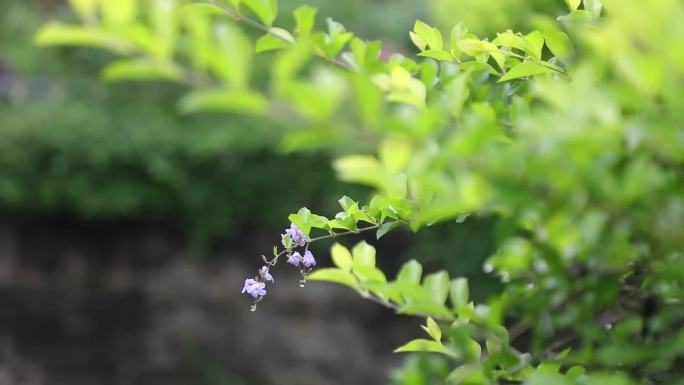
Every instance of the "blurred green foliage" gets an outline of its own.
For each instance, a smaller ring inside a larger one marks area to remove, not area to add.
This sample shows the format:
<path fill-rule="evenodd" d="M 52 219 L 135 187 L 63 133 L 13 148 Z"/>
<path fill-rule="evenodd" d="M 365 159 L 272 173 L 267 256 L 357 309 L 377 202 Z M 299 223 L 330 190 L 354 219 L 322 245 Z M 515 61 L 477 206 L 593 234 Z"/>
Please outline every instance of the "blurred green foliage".
<path fill-rule="evenodd" d="M 396 54 L 384 60 L 380 43 L 357 38 L 341 24 L 328 19 L 322 29 L 313 29 L 315 9 L 303 6 L 294 11 L 295 27 L 291 30 L 271 26 L 279 13 L 276 0 L 228 0 L 185 7 L 180 17 L 154 7 L 167 2 L 153 2 L 139 22 L 130 11 L 122 21 L 108 13 L 113 3 L 73 0 L 82 22 L 75 24 L 52 22 L 36 33 L 37 44 L 93 46 L 115 53 L 122 59 L 105 67 L 104 78 L 111 81 L 164 79 L 193 88 L 179 103 L 182 111 L 239 111 L 267 118 L 286 116 L 302 125 L 284 139 L 289 149 L 326 148 L 345 154 L 332 162 L 340 180 L 373 187 L 375 194 L 366 205 L 343 196 L 332 219 L 303 208 L 287 217 L 307 235 L 313 230 L 326 234 L 311 241 L 374 230 L 378 239 L 394 228 L 406 225 L 414 231 L 475 215 L 498 219 L 493 247 L 482 269 L 500 279 L 502 290 L 483 302 L 472 300 L 468 277 L 451 277 L 447 271 L 427 272 L 417 260 L 406 262 L 392 280 L 377 265 L 376 248 L 362 241 L 350 250 L 336 243 L 330 252 L 335 267 L 309 271 L 300 266 L 303 279 L 337 282 L 402 314 L 427 316 L 422 327 L 428 337 L 410 341 L 394 351 L 439 353 L 451 365 L 449 375 L 438 365 L 410 365 L 397 380 L 415 378 L 414 384 L 435 375 L 451 384 L 647 384 L 679 384 L 684 354 L 684 255 L 683 113 L 684 50 L 682 46 L 684 7 L 679 0 L 664 0 L 647 5 L 616 0 L 566 0 L 563 14 L 530 18 L 536 29 L 530 33 L 502 32 L 493 39 L 479 37 L 460 22 L 446 35 L 426 22 L 416 21 L 408 35 L 419 51 L 416 58 Z M 266 50 L 277 50 L 267 79 L 250 79 L 253 60 Z M 270 266 L 310 243 L 302 234 L 300 243 L 286 235 L 274 250 Z M 239 23 L 254 27 L 262 36 L 253 42 Z M 249 285 L 265 285 L 265 273 L 258 273 Z M 152 34 L 162 49 L 140 37 Z M 460 258 L 456 249 L 449 258 Z"/>
<path fill-rule="evenodd" d="M 216 231 L 247 222 L 252 218 L 274 224 L 291 208 L 287 205 L 304 196 L 316 199 L 335 190 L 332 174 L 324 168 L 311 168 L 306 165 L 325 160 L 320 156 L 289 156 L 275 154 L 272 149 L 276 140 L 272 126 L 248 118 L 207 116 L 179 117 L 163 107 L 161 100 L 150 99 L 131 104 L 129 92 L 146 93 L 143 87 L 126 86 L 125 95 L 86 100 L 54 96 L 40 100 L 0 106 L 3 121 L 0 133 L 0 208 L 3 212 L 30 215 L 72 215 L 92 219 L 143 219 L 176 222 Z M 273 189 L 264 187 L 264 180 L 292 188 Z M 280 205 L 263 206 L 263 200 L 276 200 Z"/>
<path fill-rule="evenodd" d="M 531 22 L 533 15 L 538 14 L 552 15 L 561 14 L 565 7 L 563 1 L 553 0 L 430 0 L 428 4 L 429 14 L 436 23 L 442 28 L 447 29 L 457 22 L 462 22 L 478 35 L 493 37 L 499 32 L 509 29 L 516 31 L 527 32 L 533 29 Z"/>
<path fill-rule="evenodd" d="M 274 122 L 237 115 L 179 115 L 174 103 L 184 88 L 169 85 L 125 83 L 105 87 L 93 77 L 83 76 L 108 59 L 108 55 L 81 49 L 34 50 L 30 48 L 31 34 L 45 17 L 60 10 L 11 0 L 0 18 L 0 51 L 6 66 L 4 75 L 12 84 L 6 84 L 0 104 L 0 211 L 5 215 L 34 217 L 47 216 L 63 216 L 94 220 L 150 220 L 170 223 L 195 233 L 218 234 L 227 237 L 240 226 L 251 224 L 282 225 L 282 219 L 302 198 L 322 204 L 341 189 L 328 168 L 309 166 L 326 161 L 327 156 L 320 154 L 284 154 L 277 151 L 277 144 L 287 127 Z"/>

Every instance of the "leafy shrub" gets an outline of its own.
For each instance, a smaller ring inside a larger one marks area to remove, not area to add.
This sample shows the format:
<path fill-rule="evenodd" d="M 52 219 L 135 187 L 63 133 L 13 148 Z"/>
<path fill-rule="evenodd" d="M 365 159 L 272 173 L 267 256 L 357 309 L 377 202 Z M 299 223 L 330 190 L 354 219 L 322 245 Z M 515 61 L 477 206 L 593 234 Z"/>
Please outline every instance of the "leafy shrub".
<path fill-rule="evenodd" d="M 366 205 L 345 197 L 340 200 L 342 210 L 329 219 L 304 208 L 288 217 L 293 224 L 255 277 L 247 280 L 243 291 L 261 301 L 271 288 L 267 284 L 280 257 L 299 268 L 303 280 L 324 280 L 348 286 L 364 297 L 406 314 L 425 316 L 426 338 L 410 341 L 396 351 L 441 354 L 449 369 L 437 362 L 420 367 L 449 384 L 523 383 L 528 384 L 579 384 L 680 383 L 684 350 L 683 262 L 684 189 L 682 174 L 684 158 L 683 109 L 684 51 L 679 37 L 684 36 L 684 6 L 678 0 L 663 0 L 648 5 L 614 0 L 566 0 L 569 14 L 534 20 L 538 29 L 526 34 L 508 31 L 482 40 L 459 22 L 445 39 L 438 29 L 418 20 L 409 36 L 419 51 L 419 60 L 398 55 L 380 61 L 381 44 L 360 39 L 331 19 L 325 32 L 314 31 L 315 9 L 303 6 L 294 11 L 295 28 L 290 31 L 272 26 L 277 14 L 276 0 L 237 0 L 190 5 L 173 13 L 166 2 L 152 2 L 151 11 L 132 12 L 121 3 L 73 0 L 83 25 L 48 24 L 36 34 L 36 43 L 88 45 L 112 50 L 123 57 L 103 70 L 105 79 L 164 79 L 191 85 L 193 90 L 181 99 L 179 107 L 186 112 L 213 110 L 241 111 L 265 118 L 282 117 L 283 111 L 302 124 L 283 141 L 288 148 L 327 147 L 352 154 L 339 156 L 333 163 L 340 179 L 369 186 L 377 193 Z M 468 221 L 469 214 L 498 217 L 495 249 L 483 267 L 500 278 L 504 290 L 481 304 L 472 302 L 467 277 L 451 278 L 446 271 L 426 272 L 418 261 L 408 261 L 393 280 L 376 266 L 376 248 L 362 241 L 350 249 L 335 243 L 331 252 L 334 267 L 311 270 L 314 257 L 306 254 L 311 242 L 373 230 L 379 237 L 402 225 L 416 231 L 448 221 Z M 266 88 L 250 81 L 253 53 L 276 50 Z M 254 42 L 236 25 L 255 27 L 264 34 Z"/>
<path fill-rule="evenodd" d="M 104 87 L 95 80 L 84 76 L 112 57 L 106 54 L 92 55 L 93 51 L 80 49 L 28 50 L 32 31 L 39 26 L 43 15 L 40 8 L 11 0 L 0 19 L 4 37 L 0 43 L 7 72 L 0 74 L 10 79 L 0 92 L 0 210 L 4 216 L 65 216 L 91 220 L 146 220 L 170 222 L 198 236 L 213 235 L 231 236 L 241 225 L 278 225 L 294 203 L 303 199 L 318 203 L 339 192 L 340 186 L 327 169 L 306 167 L 312 163 L 325 163 L 329 157 L 322 154 L 286 154 L 276 149 L 279 139 L 288 128 L 286 124 L 275 125 L 253 117 L 226 114 L 182 115 L 174 108 L 174 102 L 185 89 L 177 86 L 160 84 L 123 83 Z M 264 187 L 264 179 L 283 184 L 296 183 L 300 188 L 280 190 Z M 267 209 L 263 204 L 264 199 L 274 202 Z"/>

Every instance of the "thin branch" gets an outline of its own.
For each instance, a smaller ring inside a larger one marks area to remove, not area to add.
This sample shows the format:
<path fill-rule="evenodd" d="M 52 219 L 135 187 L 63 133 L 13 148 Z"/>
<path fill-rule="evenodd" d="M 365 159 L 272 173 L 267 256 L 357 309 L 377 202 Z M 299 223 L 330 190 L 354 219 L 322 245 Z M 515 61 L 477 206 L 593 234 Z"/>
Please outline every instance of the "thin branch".
<path fill-rule="evenodd" d="M 326 235 L 313 238 L 309 240 L 309 243 L 320 240 L 332 238 L 335 238 L 339 236 L 343 236 L 353 234 L 358 234 L 360 233 L 377 229 L 383 225 L 381 224 L 377 224 L 379 225 L 375 225 L 355 230 L 351 230 L 343 232 L 337 233 L 333 233 Z"/>

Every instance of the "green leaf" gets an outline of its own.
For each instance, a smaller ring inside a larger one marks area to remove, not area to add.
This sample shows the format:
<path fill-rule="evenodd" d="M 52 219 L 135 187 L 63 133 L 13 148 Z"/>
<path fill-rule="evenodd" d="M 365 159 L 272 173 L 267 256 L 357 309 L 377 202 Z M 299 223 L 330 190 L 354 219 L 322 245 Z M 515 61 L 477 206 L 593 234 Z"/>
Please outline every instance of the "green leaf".
<path fill-rule="evenodd" d="M 423 51 L 427 48 L 427 43 L 422 37 L 412 31 L 408 33 L 411 40 L 416 46 L 419 50 Z"/>
<path fill-rule="evenodd" d="M 311 217 L 311 212 L 308 208 L 304 207 L 302 207 L 297 213 L 297 215 L 303 219 L 306 223 L 308 223 Z"/>
<path fill-rule="evenodd" d="M 343 212 L 337 214 L 335 219 L 329 222 L 332 228 L 339 228 L 353 231 L 357 231 L 357 225 L 355 219 L 351 216 Z"/>
<path fill-rule="evenodd" d="M 471 337 L 472 330 L 466 325 L 459 323 L 455 323 L 448 329 L 449 339 L 453 346 L 455 351 L 462 360 L 466 362 L 478 363 L 480 358 L 482 349 L 479 343 Z"/>
<path fill-rule="evenodd" d="M 528 47 L 528 43 L 526 42 L 524 37 L 510 31 L 505 32 L 497 34 L 497 38 L 492 41 L 492 44 L 499 46 L 505 46 L 515 48 L 523 51 L 527 51 Z"/>
<path fill-rule="evenodd" d="M 525 382 L 526 385 L 546 385 L 550 384 L 559 385 L 570 385 L 574 383 L 561 374 L 543 371 L 535 371 L 530 374 Z M 601 382 L 602 385 L 606 383 Z"/>
<path fill-rule="evenodd" d="M 260 94 L 254 91 L 242 90 L 238 91 L 223 89 L 202 89 L 188 93 L 179 100 L 179 110 L 183 113 L 192 113 L 202 111 L 217 111 L 255 113 L 260 113 L 265 111 L 267 107 L 267 100 Z"/>
<path fill-rule="evenodd" d="M 468 61 L 460 64 L 459 66 L 462 70 L 467 71 L 485 71 L 490 73 L 494 75 L 498 75 L 498 71 L 494 67 L 489 64 L 475 61 Z"/>
<path fill-rule="evenodd" d="M 304 207 L 299 210 L 297 214 L 291 214 L 288 216 L 288 220 L 297 226 L 302 232 L 308 236 L 312 227 L 310 222 L 311 218 L 311 214 L 310 210 Z"/>
<path fill-rule="evenodd" d="M 447 380 L 449 384 L 458 385 L 462 384 L 473 385 L 489 385 L 493 382 L 483 373 L 483 367 L 477 364 L 466 364 L 455 369 L 448 375 Z"/>
<path fill-rule="evenodd" d="M 375 248 L 364 241 L 360 241 L 357 245 L 353 247 L 352 251 L 353 257 L 353 261 L 354 265 L 360 265 L 374 267 L 376 262 L 376 252 Z"/>
<path fill-rule="evenodd" d="M 583 0 L 584 8 L 586 10 L 590 13 L 593 18 L 599 18 L 603 7 L 601 0 Z"/>
<path fill-rule="evenodd" d="M 331 18 L 326 18 L 326 22 L 328 26 L 328 34 L 319 33 L 313 35 L 317 43 L 317 48 L 322 51 L 325 57 L 332 58 L 338 55 L 349 41 L 353 38 L 353 33 L 347 32 L 344 26 Z"/>
<path fill-rule="evenodd" d="M 344 181 L 354 182 L 374 186 L 379 186 L 382 181 L 382 165 L 377 159 L 371 156 L 363 155 L 351 155 L 336 159 L 333 163 L 333 167 L 337 172 L 339 178 Z"/>
<path fill-rule="evenodd" d="M 357 263 L 353 263 L 353 273 L 358 277 L 359 281 L 366 283 L 377 283 L 386 284 L 387 280 L 383 272 L 375 267 L 367 265 Z"/>
<path fill-rule="evenodd" d="M 387 233 L 392 230 L 401 226 L 402 224 L 401 222 L 393 221 L 389 221 L 385 223 L 384 223 L 380 226 L 376 232 L 376 239 L 379 239 Z"/>
<path fill-rule="evenodd" d="M 455 354 L 449 350 L 439 342 L 423 339 L 415 339 L 404 345 L 394 350 L 395 353 L 404 352 L 432 352 L 444 354 L 455 358 Z"/>
<path fill-rule="evenodd" d="M 568 57 L 572 52 L 572 46 L 569 37 L 554 24 L 554 23 L 547 20 L 540 20 L 537 27 L 542 31 L 546 44 L 551 52 L 557 57 L 562 60 Z"/>
<path fill-rule="evenodd" d="M 298 36 L 305 37 L 310 35 L 315 23 L 315 17 L 318 9 L 307 5 L 299 6 L 293 13 L 295 18 L 296 23 L 295 32 Z"/>
<path fill-rule="evenodd" d="M 405 172 L 411 158 L 412 152 L 412 148 L 410 143 L 404 140 L 386 139 L 379 145 L 379 157 L 388 172 L 396 174 L 396 173 Z"/>
<path fill-rule="evenodd" d="M 454 57 L 459 58 L 461 54 L 461 51 L 458 46 L 458 42 L 463 39 L 464 39 L 468 31 L 464 24 L 460 22 L 454 26 L 451 31 L 450 38 L 450 52 Z"/>
<path fill-rule="evenodd" d="M 377 224 L 377 221 L 365 212 L 360 210 L 356 211 L 354 211 L 351 215 L 354 219 L 355 221 L 360 222 L 358 221 L 363 221 L 374 225 Z"/>
<path fill-rule="evenodd" d="M 450 286 L 450 298 L 453 305 L 456 309 L 458 309 L 468 304 L 469 296 L 469 291 L 468 282 L 467 278 L 456 278 L 451 281 Z"/>
<path fill-rule="evenodd" d="M 435 322 L 433 318 L 428 316 L 427 318 L 427 322 L 426 326 L 423 326 L 423 328 L 435 341 L 440 342 L 441 340 L 442 333 L 441 329 L 437 323 Z"/>
<path fill-rule="evenodd" d="M 276 88 L 276 92 L 281 96 L 287 96 L 287 91 L 293 80 L 301 68 L 309 62 L 311 55 L 312 45 L 306 40 L 299 42 L 288 49 L 281 52 L 276 59 L 273 68 L 273 77 Z"/>
<path fill-rule="evenodd" d="M 419 284 L 421 279 L 422 271 L 422 266 L 416 259 L 411 259 L 411 260 L 403 264 L 396 277 L 396 281 L 400 282 L 407 283 Z"/>
<path fill-rule="evenodd" d="M 528 49 L 526 50 L 528 54 L 535 58 L 535 59 L 540 60 L 543 47 L 544 43 L 544 37 L 542 33 L 538 31 L 534 31 L 524 37 L 524 39 L 527 44 Z"/>
<path fill-rule="evenodd" d="M 391 301 L 395 303 L 400 305 L 404 303 L 404 299 L 400 293 L 391 285 L 387 284 L 387 282 L 364 282 L 363 285 L 366 289 L 370 291 L 385 301 Z"/>
<path fill-rule="evenodd" d="M 144 80 L 157 80 L 178 81 L 182 80 L 183 76 L 182 69 L 172 63 L 164 62 L 156 62 L 144 60 L 120 60 L 109 64 L 102 72 L 102 78 L 106 81 Z"/>
<path fill-rule="evenodd" d="M 132 22 L 135 18 L 138 5 L 136 0 L 122 0 L 110 1 L 104 0 L 106 1 L 101 1 L 100 5 L 102 17 L 105 25 L 109 27 L 119 27 L 124 26 Z"/>
<path fill-rule="evenodd" d="M 265 25 L 270 27 L 277 16 L 278 8 L 277 0 L 241 0 L 241 3 L 247 5 L 258 17 Z"/>
<path fill-rule="evenodd" d="M 569 9 L 572 11 L 576 10 L 579 6 L 581 2 L 581 0 L 565 0 L 565 2 Z"/>
<path fill-rule="evenodd" d="M 232 24 L 224 23 L 217 23 L 214 27 L 217 49 L 212 58 L 211 64 L 213 71 L 227 83 L 235 87 L 246 87 L 248 83 L 251 70 L 251 61 L 253 50 L 250 40 L 246 37 L 242 31 Z"/>
<path fill-rule="evenodd" d="M 334 268 L 320 268 L 315 270 L 307 276 L 307 280 L 314 281 L 323 281 L 336 283 L 344 285 L 352 288 L 359 291 L 358 283 L 354 275 L 349 272 Z"/>
<path fill-rule="evenodd" d="M 185 15 L 193 13 L 201 15 L 217 15 L 221 16 L 230 17 L 222 8 L 215 4 L 207 3 L 190 3 L 182 6 L 176 9 L 176 13 L 183 15 Z"/>
<path fill-rule="evenodd" d="M 457 42 L 458 49 L 465 53 L 467 55 L 475 57 L 483 53 L 486 53 L 498 51 L 498 48 L 493 43 L 485 41 L 481 41 L 476 39 L 463 39 Z"/>
<path fill-rule="evenodd" d="M 328 231 L 332 230 L 329 224 L 330 220 L 326 217 L 315 214 L 311 214 L 310 217 L 309 224 L 311 227 L 323 229 L 327 231 Z"/>
<path fill-rule="evenodd" d="M 115 35 L 109 33 L 98 29 L 88 29 L 78 26 L 67 25 L 57 22 L 50 22 L 39 29 L 34 36 L 34 44 L 41 46 L 59 45 L 80 46 L 88 46 L 108 49 L 115 52 L 125 54 L 133 50 L 133 46 L 128 42 Z"/>
<path fill-rule="evenodd" d="M 440 31 L 419 20 L 417 20 L 414 25 L 414 31 L 417 36 L 424 41 L 429 48 L 433 50 L 442 50 L 443 46 L 443 42 L 442 37 Z"/>
<path fill-rule="evenodd" d="M 443 305 L 429 301 L 416 301 L 408 303 L 408 304 L 399 308 L 399 313 L 404 314 L 423 315 L 427 315 L 440 318 L 449 319 L 454 318 L 453 314 Z"/>
<path fill-rule="evenodd" d="M 336 266 L 342 270 L 347 272 L 351 271 L 353 263 L 351 254 L 347 248 L 336 242 L 331 249 L 331 257 L 333 262 Z"/>
<path fill-rule="evenodd" d="M 279 28 L 271 28 L 269 33 L 265 34 L 256 41 L 255 48 L 256 53 L 277 49 L 285 48 L 289 46 L 294 43 L 294 39 L 291 34 L 287 31 L 283 29 Z"/>
<path fill-rule="evenodd" d="M 531 62 L 524 62 L 514 67 L 505 74 L 498 82 L 502 82 L 519 78 L 524 77 L 538 75 L 547 73 L 552 71 L 550 69 L 543 66 L 539 64 Z"/>
<path fill-rule="evenodd" d="M 453 61 L 453 58 L 449 52 L 443 50 L 439 50 L 431 49 L 430 50 L 426 50 L 418 54 L 418 56 L 427 57 L 442 61 L 449 61 L 449 62 Z"/>
<path fill-rule="evenodd" d="M 438 272 L 427 275 L 424 280 L 423 285 L 429 293 L 431 301 L 439 304 L 443 304 L 445 302 L 449 292 L 449 274 L 443 270 Z"/>
<path fill-rule="evenodd" d="M 349 214 L 358 210 L 358 203 L 353 200 L 347 196 L 344 196 L 338 200 L 338 202 L 344 211 Z"/>
<path fill-rule="evenodd" d="M 416 283 L 398 281 L 394 281 L 388 285 L 395 291 L 406 299 L 406 302 L 424 302 L 428 301 L 428 296 L 427 291 L 423 287 Z"/>
<path fill-rule="evenodd" d="M 567 371 L 565 375 L 568 378 L 572 381 L 575 381 L 586 372 L 586 368 L 579 366 L 571 366 Z"/>
<path fill-rule="evenodd" d="M 557 17 L 557 20 L 562 21 L 581 24 L 591 22 L 593 18 L 591 14 L 587 10 L 581 9 L 583 10 L 577 10 L 573 11 L 569 14 Z"/>
<path fill-rule="evenodd" d="M 384 94 L 379 88 L 365 77 L 352 75 L 352 85 L 354 89 L 355 105 L 359 118 L 362 123 L 371 127 L 378 125 L 383 117 L 385 108 L 384 103 Z"/>

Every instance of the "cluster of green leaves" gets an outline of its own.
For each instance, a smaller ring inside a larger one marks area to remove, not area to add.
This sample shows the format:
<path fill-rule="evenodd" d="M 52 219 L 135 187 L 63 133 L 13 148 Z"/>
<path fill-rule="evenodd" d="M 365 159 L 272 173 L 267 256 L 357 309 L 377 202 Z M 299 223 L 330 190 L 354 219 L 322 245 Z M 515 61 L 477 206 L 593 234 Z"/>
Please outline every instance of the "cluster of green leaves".
<path fill-rule="evenodd" d="M 0 28 L 3 32 L 0 50 L 7 54 L 0 61 L 0 116 L 0 212 L 3 217 L 24 218 L 66 217 L 89 221 L 149 221 L 168 223 L 188 233 L 192 247 L 203 247 L 204 238 L 218 236 L 236 239 L 251 226 L 277 229 L 293 207 L 304 200 L 318 207 L 335 206 L 334 200 L 342 191 L 332 172 L 325 168 L 308 166 L 313 163 L 326 164 L 330 157 L 324 154 L 283 154 L 277 150 L 279 140 L 288 128 L 286 124 L 275 125 L 260 119 L 243 115 L 199 114 L 180 116 L 173 104 L 186 89 L 172 84 L 150 83 L 119 83 L 104 87 L 97 80 L 82 76 L 95 71 L 112 56 L 87 49 L 31 49 L 31 35 L 49 15 L 69 16 L 59 7 L 9 0 L 0 18 Z M 264 178 L 281 185 L 296 184 L 298 189 L 264 189 Z M 273 202 L 267 207 L 262 204 L 264 200 Z M 132 93 L 145 98 L 132 98 Z"/>
<path fill-rule="evenodd" d="M 304 209 L 289 219 L 304 229 L 359 231 L 358 220 L 378 229 L 387 220 L 408 224 L 414 231 L 449 220 L 465 220 L 474 212 L 499 217 L 497 247 L 483 268 L 503 281 L 504 291 L 480 306 L 469 303 L 464 279 L 452 281 L 443 273 L 428 274 L 423 281 L 414 261 L 406 265 L 394 282 L 375 267 L 375 252 L 364 243 L 350 251 L 335 245 L 333 257 L 337 268 L 312 273 L 313 278 L 341 283 L 400 312 L 430 316 L 426 327 L 431 339 L 411 342 L 399 350 L 443 353 L 454 366 L 446 381 L 451 384 L 481 384 L 517 382 L 528 384 L 680 383 L 684 353 L 684 236 L 684 136 L 680 122 L 684 121 L 684 49 L 679 38 L 684 35 L 684 7 L 679 0 L 662 0 L 647 6 L 618 0 L 567 0 L 568 14 L 556 18 L 535 18 L 536 30 L 522 34 L 506 31 L 489 40 L 476 37 L 459 24 L 452 30 L 447 47 L 440 31 L 423 22 L 417 22 L 410 36 L 421 52 L 417 59 L 395 54 L 381 60 L 381 43 L 362 40 L 331 19 L 322 32 L 315 29 L 315 10 L 305 6 L 294 11 L 295 28 L 290 31 L 272 26 L 278 11 L 274 1 L 201 2 L 170 13 L 152 12 L 151 21 L 168 14 L 167 24 L 129 18 L 130 24 L 163 30 L 180 25 L 161 66 L 152 52 L 125 50 L 113 42 L 76 41 L 64 30 L 104 31 L 135 46 L 136 41 L 109 24 L 101 4 L 82 14 L 82 26 L 48 25 L 36 35 L 40 44 L 96 44 L 156 68 L 144 74 L 168 79 L 163 68 L 182 68 L 174 79 L 195 87 L 179 104 L 184 111 L 231 110 L 296 121 L 302 126 L 283 141 L 289 150 L 324 146 L 343 153 L 333 164 L 340 179 L 373 187 L 376 196 L 367 209 L 346 198 L 341 201 L 344 211 L 331 221 Z M 275 51 L 266 84 L 250 82 L 251 59 L 255 49 L 267 56 Z M 253 42 L 237 25 L 251 26 L 264 34 Z M 116 71 L 120 78 L 138 78 L 135 71 Z M 445 304 L 451 290 L 453 307 Z"/>
<path fill-rule="evenodd" d="M 373 296 L 403 314 L 425 315 L 430 314 L 443 319 L 450 319 L 458 312 L 471 312 L 475 310 L 472 303 L 467 304 L 468 300 L 468 291 L 467 282 L 464 278 L 450 280 L 447 271 L 436 272 L 425 276 L 421 285 L 422 265 L 414 259 L 403 265 L 394 281 L 388 281 L 384 273 L 375 266 L 376 253 L 375 248 L 362 241 L 356 245 L 351 251 L 338 243 L 334 244 L 331 250 L 331 258 L 337 268 L 323 268 L 315 271 L 308 277 L 312 280 L 333 281 L 350 287 L 366 297 Z M 453 309 L 444 305 L 450 292 Z"/>
<path fill-rule="evenodd" d="M 565 74 L 563 69 L 552 63 L 558 58 L 567 57 L 571 49 L 569 38 L 566 34 L 551 24 L 545 32 L 534 31 L 524 36 L 519 33 L 507 32 L 498 34 L 497 38 L 490 43 L 487 39 L 481 40 L 473 33 L 469 33 L 466 27 L 461 22 L 452 28 L 448 49 L 446 48 L 440 30 L 432 27 L 421 21 L 417 21 L 410 35 L 413 42 L 422 51 L 417 55 L 425 57 L 430 57 L 439 61 L 458 62 L 461 69 L 484 69 L 492 74 L 501 76 L 500 82 L 529 76 L 555 72 Z M 542 60 L 542 52 L 545 44 L 555 56 L 548 61 Z M 498 67 L 499 71 L 487 62 L 491 58 Z"/>
<path fill-rule="evenodd" d="M 510 28 L 516 30 L 529 30 L 536 27 L 534 15 L 541 14 L 554 15 L 561 14 L 566 7 L 563 1 L 557 0 L 462 0 L 458 1 L 442 0 L 428 0 L 426 4 L 430 18 L 441 28 L 448 28 L 452 26 L 454 21 L 454 15 L 458 15 L 457 19 L 462 21 L 476 33 L 485 36 L 494 35 L 498 32 Z"/>
<path fill-rule="evenodd" d="M 343 210 L 337 213 L 333 219 L 329 219 L 323 216 L 311 213 L 310 209 L 302 208 L 296 213 L 291 214 L 287 218 L 308 236 L 312 228 L 322 229 L 334 236 L 334 229 L 341 229 L 353 232 L 376 230 L 376 235 L 378 239 L 391 230 L 403 224 L 403 220 L 409 212 L 405 201 L 377 196 L 372 199 L 368 205 L 359 207 L 359 203 L 344 195 L 338 202 Z M 360 221 L 372 226 L 359 227 Z"/>

